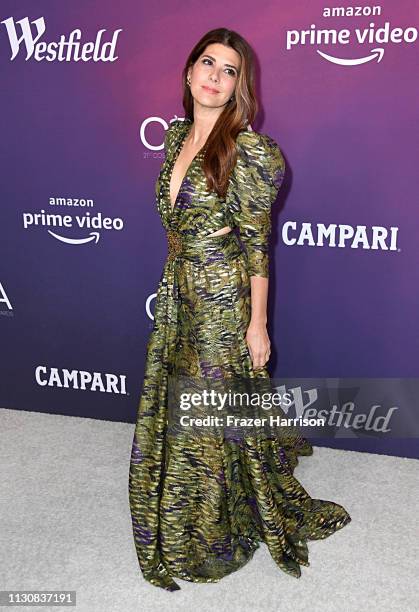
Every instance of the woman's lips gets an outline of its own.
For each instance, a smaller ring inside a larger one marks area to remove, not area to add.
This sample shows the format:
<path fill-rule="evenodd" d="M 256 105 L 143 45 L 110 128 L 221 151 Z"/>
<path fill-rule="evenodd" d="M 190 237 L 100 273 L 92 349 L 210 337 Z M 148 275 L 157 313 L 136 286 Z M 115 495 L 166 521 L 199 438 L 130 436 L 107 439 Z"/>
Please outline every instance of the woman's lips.
<path fill-rule="evenodd" d="M 213 89 L 206 86 L 202 86 L 203 88 L 204 89 L 210 93 L 216 94 L 219 93 L 218 91 Z"/>

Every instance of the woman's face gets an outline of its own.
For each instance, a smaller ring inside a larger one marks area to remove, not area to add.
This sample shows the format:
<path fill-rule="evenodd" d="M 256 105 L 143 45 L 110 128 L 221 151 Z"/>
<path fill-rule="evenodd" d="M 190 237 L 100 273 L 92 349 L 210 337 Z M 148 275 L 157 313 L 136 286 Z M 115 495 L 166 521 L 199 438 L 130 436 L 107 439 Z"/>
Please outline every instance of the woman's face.
<path fill-rule="evenodd" d="M 195 104 L 199 104 L 205 107 L 210 107 L 214 108 L 224 106 L 234 94 L 240 68 L 240 56 L 233 48 L 218 43 L 214 43 L 207 46 L 204 51 L 192 67 L 188 70 L 188 78 L 191 82 L 190 88 Z"/>

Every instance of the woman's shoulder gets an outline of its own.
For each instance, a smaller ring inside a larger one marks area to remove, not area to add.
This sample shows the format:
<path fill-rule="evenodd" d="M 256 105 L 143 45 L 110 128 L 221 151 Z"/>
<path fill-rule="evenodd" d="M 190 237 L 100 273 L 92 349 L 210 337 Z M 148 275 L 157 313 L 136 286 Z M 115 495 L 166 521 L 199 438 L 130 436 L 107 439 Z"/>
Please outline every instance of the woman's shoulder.
<path fill-rule="evenodd" d="M 191 123 L 191 120 L 186 118 L 182 119 L 177 118 L 171 121 L 166 131 L 165 138 L 165 148 L 167 149 L 177 142 L 178 138 L 181 138 L 184 133 L 188 128 Z"/>
<path fill-rule="evenodd" d="M 262 156 L 271 154 L 275 155 L 282 154 L 278 143 L 269 135 L 252 130 L 243 130 L 237 135 L 236 142 L 238 147 L 244 151 L 254 155 L 258 154 Z"/>
<path fill-rule="evenodd" d="M 168 134 L 180 134 L 187 130 L 191 123 L 192 123 L 190 119 L 186 118 L 182 119 L 177 118 L 177 119 L 172 120 L 169 124 L 167 131 Z"/>
<path fill-rule="evenodd" d="M 248 165 L 262 167 L 267 175 L 271 177 L 275 183 L 281 184 L 285 169 L 285 161 L 281 150 L 277 142 L 269 135 L 252 130 L 242 130 L 237 136 L 236 141 L 239 157 L 238 156 L 239 163 L 244 163 Z"/>

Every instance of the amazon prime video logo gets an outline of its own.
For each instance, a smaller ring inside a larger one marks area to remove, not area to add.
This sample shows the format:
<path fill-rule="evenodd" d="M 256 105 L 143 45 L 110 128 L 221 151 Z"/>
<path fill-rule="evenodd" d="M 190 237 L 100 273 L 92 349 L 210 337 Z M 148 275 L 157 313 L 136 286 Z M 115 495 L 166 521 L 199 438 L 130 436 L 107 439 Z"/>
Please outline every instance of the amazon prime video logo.
<path fill-rule="evenodd" d="M 111 217 L 103 216 L 101 212 L 92 214 L 88 211 L 71 214 L 62 214 L 59 212 L 47 212 L 43 209 L 39 212 L 22 212 L 24 230 L 28 230 L 32 228 L 46 228 L 49 234 L 57 240 L 68 244 L 77 245 L 93 242 L 98 243 L 103 231 L 108 231 L 112 230 L 121 231 L 124 227 L 124 221 L 119 217 Z M 92 200 L 72 198 L 50 198 L 50 205 L 59 206 L 64 206 L 70 208 L 76 208 L 93 207 L 94 205 Z M 72 231 L 70 236 L 68 230 L 75 230 L 73 229 L 82 230 L 83 236 L 74 235 Z"/>

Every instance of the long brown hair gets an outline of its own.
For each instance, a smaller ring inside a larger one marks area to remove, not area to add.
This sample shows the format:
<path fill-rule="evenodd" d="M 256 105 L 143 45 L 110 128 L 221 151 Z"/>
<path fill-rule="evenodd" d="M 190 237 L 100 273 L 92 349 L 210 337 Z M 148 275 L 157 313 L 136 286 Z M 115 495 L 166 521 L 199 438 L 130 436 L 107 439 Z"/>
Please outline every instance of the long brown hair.
<path fill-rule="evenodd" d="M 193 97 L 187 82 L 187 76 L 188 70 L 204 52 L 207 46 L 214 43 L 219 43 L 231 47 L 240 55 L 241 63 L 233 100 L 226 104 L 223 111 L 218 118 L 206 142 L 202 167 L 207 179 L 207 186 L 210 191 L 215 190 L 220 197 L 226 197 L 229 176 L 237 160 L 236 139 L 239 132 L 247 128 L 248 124 L 252 123 L 258 110 L 258 105 L 255 93 L 255 63 L 253 50 L 243 37 L 234 31 L 224 28 L 219 28 L 207 32 L 197 43 L 188 57 L 182 74 L 183 94 L 183 104 L 186 118 L 193 121 Z"/>

